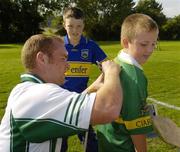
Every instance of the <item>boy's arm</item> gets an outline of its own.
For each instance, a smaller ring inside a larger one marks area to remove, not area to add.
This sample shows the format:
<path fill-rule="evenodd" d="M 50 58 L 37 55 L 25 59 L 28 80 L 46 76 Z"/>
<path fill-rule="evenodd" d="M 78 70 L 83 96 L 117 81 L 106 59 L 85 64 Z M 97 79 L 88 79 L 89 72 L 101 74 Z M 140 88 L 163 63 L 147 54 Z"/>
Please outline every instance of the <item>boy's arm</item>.
<path fill-rule="evenodd" d="M 107 55 L 106 54 L 100 47 L 98 44 L 91 40 L 90 42 L 89 40 L 89 42 L 91 46 L 91 50 L 93 54 L 93 58 L 92 56 L 93 60 L 93 64 L 97 64 L 97 60 L 100 64 L 101 63 L 105 61 L 109 60 Z"/>
<path fill-rule="evenodd" d="M 137 135 L 131 135 L 132 140 L 134 144 L 136 151 L 137 152 L 147 152 L 146 136 L 145 134 L 139 134 Z"/>

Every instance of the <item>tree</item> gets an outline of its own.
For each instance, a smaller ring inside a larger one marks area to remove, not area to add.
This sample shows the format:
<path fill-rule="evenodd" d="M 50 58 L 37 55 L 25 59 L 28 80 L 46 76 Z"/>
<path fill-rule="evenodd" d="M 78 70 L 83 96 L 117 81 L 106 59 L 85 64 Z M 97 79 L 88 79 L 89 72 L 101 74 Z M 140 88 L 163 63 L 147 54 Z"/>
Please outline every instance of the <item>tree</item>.
<path fill-rule="evenodd" d="M 143 13 L 148 15 L 152 17 L 157 23 L 159 27 L 160 31 L 160 36 L 161 38 L 161 34 L 163 33 L 163 31 L 161 27 L 166 23 L 167 19 L 165 15 L 164 15 L 162 11 L 163 9 L 162 4 L 160 4 L 157 2 L 155 1 L 157 0 L 140 0 L 135 8 L 135 11 L 138 13 Z"/>
<path fill-rule="evenodd" d="M 125 17 L 133 12 L 133 8 L 135 4 L 132 0 L 85 0 L 87 1 L 81 0 L 74 0 L 74 2 L 78 7 L 82 8 L 86 16 L 86 34 L 95 39 L 98 40 L 101 38 L 100 40 L 108 40 L 119 39 L 120 27 L 121 24 Z"/>
<path fill-rule="evenodd" d="M 162 28 L 164 31 L 164 35 L 165 35 L 164 39 L 171 40 L 179 40 L 180 38 L 180 29 L 179 31 L 180 27 L 180 15 L 177 16 L 173 18 L 168 20 L 167 22 Z"/>
<path fill-rule="evenodd" d="M 156 3 L 156 0 L 140 0 L 135 8 L 135 11 L 139 13 L 143 13 L 148 15 L 152 17 L 158 24 L 159 25 L 161 26 L 162 25 L 166 22 L 166 16 L 164 15 L 162 11 L 163 11 L 163 8 L 161 3 L 160 5 L 157 1 Z"/>
<path fill-rule="evenodd" d="M 122 23 L 126 16 L 127 16 L 133 12 L 133 6 L 136 4 L 132 1 L 134 0 L 120 0 L 122 1 L 116 0 L 110 0 L 108 1 L 104 0 L 100 0 L 101 4 L 100 8 L 99 8 L 102 13 L 101 14 L 100 23 L 106 27 L 107 31 L 107 40 L 110 39 L 119 39 L 120 32 L 120 28 Z"/>
<path fill-rule="evenodd" d="M 0 3 L 0 36 L 1 34 L 0 42 L 21 42 L 28 38 L 30 36 L 41 32 L 40 25 L 45 19 L 48 15 L 52 14 L 55 12 L 61 12 L 63 4 L 60 2 L 64 0 L 12 0 L 1 0 Z"/>
<path fill-rule="evenodd" d="M 0 42 L 2 42 L 11 41 L 12 37 L 13 34 L 11 33 L 16 33 L 17 29 L 17 27 L 13 25 L 15 24 L 14 22 L 14 18 L 15 20 L 18 13 L 18 6 L 10 1 L 11 0 L 1 0 L 0 3 L 0 36 L 1 34 L 0 38 Z"/>

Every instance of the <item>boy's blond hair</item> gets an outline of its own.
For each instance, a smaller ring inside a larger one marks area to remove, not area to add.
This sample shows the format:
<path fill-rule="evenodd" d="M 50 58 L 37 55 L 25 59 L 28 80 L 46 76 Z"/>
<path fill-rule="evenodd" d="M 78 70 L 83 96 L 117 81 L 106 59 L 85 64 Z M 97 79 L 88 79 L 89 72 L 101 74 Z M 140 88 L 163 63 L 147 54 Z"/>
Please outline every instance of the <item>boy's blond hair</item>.
<path fill-rule="evenodd" d="M 149 16 L 144 14 L 136 13 L 134 14 L 132 14 L 125 18 L 125 20 L 123 22 L 121 29 L 121 44 L 123 44 L 122 41 L 125 37 L 126 38 L 131 42 L 135 37 L 138 33 L 142 32 L 146 32 L 157 31 L 158 33 L 158 26 L 156 22 Z"/>

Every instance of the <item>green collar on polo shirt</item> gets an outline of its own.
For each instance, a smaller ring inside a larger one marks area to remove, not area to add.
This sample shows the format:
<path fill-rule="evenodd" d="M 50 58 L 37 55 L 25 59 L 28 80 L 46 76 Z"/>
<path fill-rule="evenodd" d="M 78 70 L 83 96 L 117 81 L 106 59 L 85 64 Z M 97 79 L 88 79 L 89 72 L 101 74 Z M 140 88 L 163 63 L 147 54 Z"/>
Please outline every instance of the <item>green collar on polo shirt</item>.
<path fill-rule="evenodd" d="M 32 81 L 30 82 L 39 83 L 44 83 L 46 82 L 39 77 L 39 76 L 32 74 L 23 74 L 19 77 L 21 78 L 21 82 Z"/>

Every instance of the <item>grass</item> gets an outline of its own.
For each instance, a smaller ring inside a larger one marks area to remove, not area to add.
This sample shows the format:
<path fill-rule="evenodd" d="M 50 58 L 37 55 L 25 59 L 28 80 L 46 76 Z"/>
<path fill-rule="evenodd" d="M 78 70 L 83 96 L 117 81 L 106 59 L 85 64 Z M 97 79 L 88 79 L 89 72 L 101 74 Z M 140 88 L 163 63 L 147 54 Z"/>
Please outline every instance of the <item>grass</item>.
<path fill-rule="evenodd" d="M 19 82 L 19 74 L 23 72 L 23 68 L 20 61 L 20 51 L 22 46 L 21 45 L 11 44 L 6 44 L 2 45 L 1 43 L 0 48 L 0 86 L 0 120 L 2 117 L 6 104 L 8 96 L 11 90 L 14 86 L 16 84 Z"/>
<path fill-rule="evenodd" d="M 158 43 L 158 48 L 154 52 L 150 59 L 143 67 L 148 79 L 149 84 L 148 89 L 149 93 L 149 97 L 151 97 L 164 102 L 170 104 L 180 107 L 180 41 L 162 41 Z M 20 51 L 23 45 L 9 44 L 0 44 L 0 69 L 1 73 L 0 78 L 0 119 L 2 118 L 10 90 L 19 82 L 19 75 L 24 71 L 20 61 Z M 166 151 L 171 152 L 176 152 L 177 150 L 176 148 L 167 144 L 163 142 L 158 138 L 148 139 L 148 152 L 162 152 Z M 100 46 L 106 52 L 110 59 L 113 59 L 117 54 L 121 48 L 119 42 L 99 42 Z M 158 106 L 158 111 L 159 115 L 166 116 L 172 119 L 180 127 L 180 111 L 175 110 L 166 108 L 162 106 Z M 76 137 L 71 137 L 69 141 L 70 143 L 69 151 L 82 151 L 82 146 L 77 142 L 79 146 L 77 146 L 76 150 L 72 149 L 72 145 L 74 145 L 74 141 L 78 141 Z M 90 83 L 98 76 L 99 72 L 95 66 L 93 65 L 90 79 Z"/>

